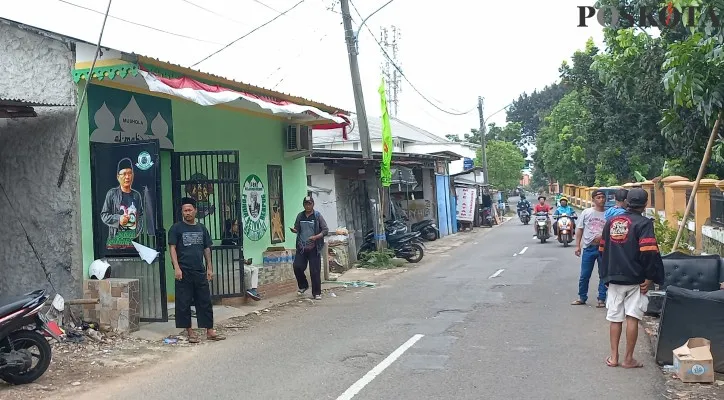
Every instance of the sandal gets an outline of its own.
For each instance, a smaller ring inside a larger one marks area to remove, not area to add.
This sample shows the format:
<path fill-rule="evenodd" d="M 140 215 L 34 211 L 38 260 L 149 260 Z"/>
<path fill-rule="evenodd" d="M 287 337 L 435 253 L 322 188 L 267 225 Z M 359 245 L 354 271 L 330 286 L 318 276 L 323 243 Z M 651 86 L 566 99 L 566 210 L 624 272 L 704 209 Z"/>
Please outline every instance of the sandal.
<path fill-rule="evenodd" d="M 605 308 L 606 306 L 605 302 L 599 300 L 597 304 L 596 308 Z"/>
<path fill-rule="evenodd" d="M 609 367 L 618 367 L 619 365 L 618 363 L 614 363 L 613 364 L 612 359 L 610 355 L 606 360 L 606 365 Z"/>
<path fill-rule="evenodd" d="M 579 299 L 574 301 L 570 304 L 573 305 L 584 305 L 587 303 Z"/>
<path fill-rule="evenodd" d="M 628 365 L 621 364 L 622 367 L 628 369 L 638 368 L 642 368 L 644 366 L 642 362 L 635 360 L 634 359 L 634 363 L 635 364 L 626 366 Z"/>
<path fill-rule="evenodd" d="M 196 335 L 191 335 L 187 337 L 189 338 L 188 339 L 189 343 L 196 344 L 200 342 L 200 340 L 198 336 Z"/>
<path fill-rule="evenodd" d="M 218 334 L 216 334 L 212 336 L 207 336 L 207 340 L 214 341 L 218 341 L 225 340 L 226 338 L 225 336 Z"/>

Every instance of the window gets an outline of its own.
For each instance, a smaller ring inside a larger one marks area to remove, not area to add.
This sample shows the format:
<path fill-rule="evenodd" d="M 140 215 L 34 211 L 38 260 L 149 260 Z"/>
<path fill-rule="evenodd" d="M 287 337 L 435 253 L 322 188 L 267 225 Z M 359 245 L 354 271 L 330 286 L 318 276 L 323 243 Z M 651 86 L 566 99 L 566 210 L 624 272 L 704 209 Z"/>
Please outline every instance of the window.
<path fill-rule="evenodd" d="M 269 199 L 270 220 L 271 234 L 271 244 L 283 243 L 285 241 L 284 218 L 284 213 L 282 185 L 282 170 L 281 166 L 275 165 L 268 165 L 267 169 L 268 175 Z"/>

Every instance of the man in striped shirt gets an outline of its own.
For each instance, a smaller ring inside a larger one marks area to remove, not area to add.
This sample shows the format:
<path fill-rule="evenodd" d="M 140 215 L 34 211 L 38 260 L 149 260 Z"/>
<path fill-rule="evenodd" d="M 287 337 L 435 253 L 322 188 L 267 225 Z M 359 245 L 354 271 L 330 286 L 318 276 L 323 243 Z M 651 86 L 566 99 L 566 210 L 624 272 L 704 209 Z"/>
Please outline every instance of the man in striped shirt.
<path fill-rule="evenodd" d="M 624 320 L 626 320 L 626 347 L 623 361 L 620 365 L 625 368 L 639 368 L 644 365 L 633 358 L 638 332 L 638 325 L 648 305 L 647 291 L 652 282 L 662 285 L 664 278 L 664 268 L 654 231 L 653 220 L 642 216 L 648 201 L 648 193 L 644 190 L 637 187 L 629 191 L 626 199 L 627 208 L 624 213 L 614 216 L 605 223 L 599 248 L 602 253 L 602 262 L 599 268 L 600 279 L 608 286 L 607 304 L 607 319 L 610 323 L 610 336 L 611 354 L 606 360 L 607 366 L 614 367 L 619 366 L 619 345 Z"/>

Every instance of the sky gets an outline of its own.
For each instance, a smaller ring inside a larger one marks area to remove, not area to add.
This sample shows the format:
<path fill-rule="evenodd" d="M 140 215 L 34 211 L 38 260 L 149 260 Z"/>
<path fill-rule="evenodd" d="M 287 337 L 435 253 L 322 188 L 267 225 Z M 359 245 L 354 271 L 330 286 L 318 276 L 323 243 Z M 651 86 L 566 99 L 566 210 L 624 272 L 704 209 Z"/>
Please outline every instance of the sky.
<path fill-rule="evenodd" d="M 398 118 L 439 135 L 466 133 L 479 126 L 477 96 L 485 97 L 485 118 L 499 125 L 506 124 L 504 111 L 491 116 L 523 93 L 542 88 L 559 80 L 558 67 L 591 38 L 602 48 L 603 32 L 594 17 L 587 28 L 578 27 L 578 6 L 594 4 L 594 0 L 557 0 L 553 2 L 526 0 L 481 1 L 477 0 L 395 0 L 372 16 L 360 30 L 358 58 L 366 110 L 369 118 L 380 118 L 380 98 L 377 90 L 381 82 L 384 57 L 370 30 L 379 38 L 382 27 L 396 26 L 400 32 L 397 63 L 409 82 L 402 78 Z M 112 0 L 109 18 L 103 34 L 102 45 L 127 52 L 133 52 L 251 84 L 303 97 L 351 111 L 355 109 L 347 51 L 338 0 Z M 2 17 L 95 43 L 98 39 L 107 2 L 103 0 L 27 0 L 20 2 L 6 2 L 0 10 Z M 364 19 L 389 0 L 351 0 Z M 277 18 L 215 55 L 198 64 L 203 59 L 275 17 Z M 355 31 L 362 20 L 353 7 L 351 11 Z M 80 8 L 69 3 L 95 10 L 101 14 Z M 430 101 L 416 93 L 411 84 Z M 293 7 L 287 14 L 278 15 Z"/>

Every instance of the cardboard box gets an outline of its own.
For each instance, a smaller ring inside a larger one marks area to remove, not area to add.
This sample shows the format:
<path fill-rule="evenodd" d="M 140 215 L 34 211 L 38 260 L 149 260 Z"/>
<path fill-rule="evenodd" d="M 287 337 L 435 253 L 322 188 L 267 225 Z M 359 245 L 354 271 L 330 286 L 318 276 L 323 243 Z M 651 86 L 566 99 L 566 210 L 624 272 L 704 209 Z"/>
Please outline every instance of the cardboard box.
<path fill-rule="evenodd" d="M 713 358 L 710 348 L 711 343 L 708 339 L 702 338 L 691 338 L 682 346 L 673 351 L 673 364 L 678 376 L 683 382 L 692 383 L 713 383 L 715 379 Z"/>

